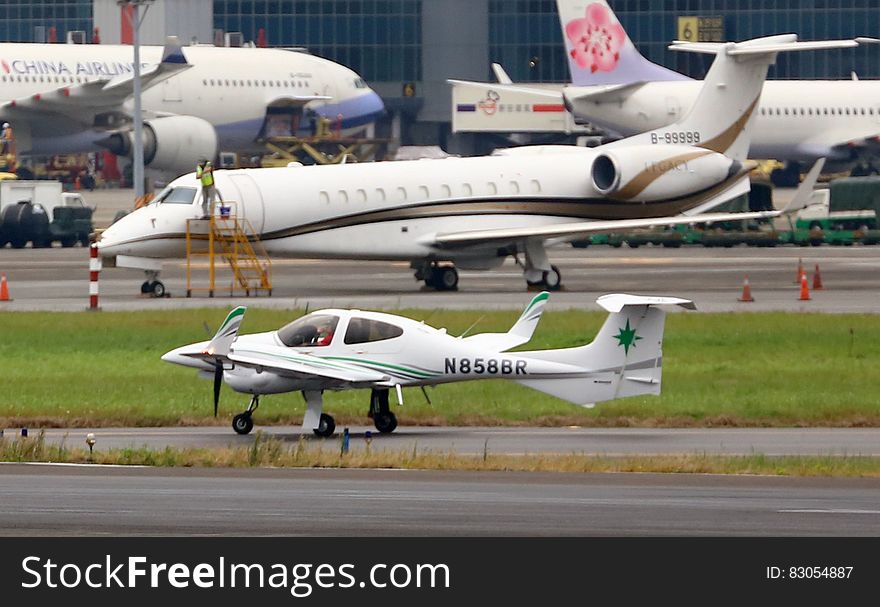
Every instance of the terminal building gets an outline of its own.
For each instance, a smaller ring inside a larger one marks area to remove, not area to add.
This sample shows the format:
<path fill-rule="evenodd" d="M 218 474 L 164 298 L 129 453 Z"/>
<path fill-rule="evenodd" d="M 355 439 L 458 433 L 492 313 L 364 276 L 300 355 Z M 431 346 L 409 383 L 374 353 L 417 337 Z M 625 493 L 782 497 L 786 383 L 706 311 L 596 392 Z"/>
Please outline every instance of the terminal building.
<path fill-rule="evenodd" d="M 450 88 L 445 79 L 491 80 L 490 62 L 500 62 L 515 81 L 566 82 L 568 76 L 555 0 L 189 0 L 185 2 L 158 0 L 151 2 L 141 35 L 144 44 L 161 44 L 166 35 L 177 35 L 182 40 L 236 45 L 253 40 L 268 46 L 299 47 L 346 65 L 359 72 L 384 99 L 390 112 L 378 134 L 398 136 L 403 145 L 439 145 L 448 151 L 462 153 L 482 152 L 496 143 L 486 135 L 452 134 Z M 859 36 L 880 37 L 880 0 L 780 0 L 771 4 L 754 0 L 666 0 L 662 3 L 643 0 L 611 0 L 611 4 L 635 44 L 647 58 L 696 78 L 705 75 L 709 58 L 666 50 L 671 39 L 738 40 L 793 31 L 805 39 L 849 38 Z M 102 43 L 120 42 L 124 34 L 117 0 L 60 0 L 52 3 L 11 0 L 0 14 L 0 42 L 91 41 L 97 31 Z M 870 45 L 859 48 L 818 53 L 783 54 L 771 71 L 770 78 L 828 79 L 880 77 L 879 47 Z"/>

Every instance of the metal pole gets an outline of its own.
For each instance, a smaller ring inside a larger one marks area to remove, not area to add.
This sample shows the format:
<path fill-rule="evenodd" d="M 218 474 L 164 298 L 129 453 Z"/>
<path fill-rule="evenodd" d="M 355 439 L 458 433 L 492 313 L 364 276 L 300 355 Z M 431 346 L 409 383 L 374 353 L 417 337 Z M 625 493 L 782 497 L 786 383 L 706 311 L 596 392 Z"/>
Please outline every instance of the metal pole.
<path fill-rule="evenodd" d="M 144 172 L 143 143 L 142 111 L 141 102 L 141 77 L 140 42 L 139 32 L 141 23 L 139 14 L 140 2 L 132 1 L 132 22 L 134 55 L 133 78 L 134 113 L 134 147 L 132 156 L 134 189 L 136 199 L 140 200 L 145 195 Z"/>

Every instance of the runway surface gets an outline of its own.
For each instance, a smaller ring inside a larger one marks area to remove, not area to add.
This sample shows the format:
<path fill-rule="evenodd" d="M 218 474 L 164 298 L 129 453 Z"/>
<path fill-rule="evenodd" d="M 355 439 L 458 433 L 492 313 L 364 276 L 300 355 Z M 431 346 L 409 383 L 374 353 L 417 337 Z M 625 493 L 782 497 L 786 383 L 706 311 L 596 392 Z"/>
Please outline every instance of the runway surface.
<path fill-rule="evenodd" d="M 519 428 L 421 427 L 401 426 L 392 435 L 379 435 L 372 427 L 352 425 L 350 446 L 355 450 L 365 449 L 365 431 L 372 430 L 370 449 L 394 451 L 428 451 L 439 453 L 481 454 L 485 451 L 494 454 L 530 454 L 545 453 L 614 455 L 707 454 L 745 455 L 757 453 L 767 455 L 863 455 L 880 456 L 880 428 L 813 428 L 701 429 L 577 428 Z M 153 449 L 196 447 L 246 446 L 252 443 L 254 435 L 238 436 L 227 426 L 204 427 L 69 429 L 46 429 L 46 441 L 53 443 L 65 442 L 69 446 L 84 446 L 87 433 L 95 433 L 98 449 L 148 446 Z M 311 433 L 302 434 L 299 426 L 262 427 L 264 434 L 291 443 L 299 442 L 301 434 L 312 448 L 338 448 L 342 427 L 337 427 L 337 435 L 330 439 L 319 439 Z M 4 436 L 13 437 L 16 431 L 7 428 Z M 30 435 L 34 436 L 37 430 L 30 428 Z"/>
<path fill-rule="evenodd" d="M 880 246 L 826 247 L 760 249 L 740 247 L 729 249 L 643 247 L 636 249 L 601 246 L 580 249 L 563 246 L 550 249 L 550 258 L 561 270 L 566 290 L 552 294 L 551 309 L 578 308 L 597 309 L 595 298 L 606 293 L 672 294 L 692 298 L 703 311 L 763 311 L 880 312 Z M 166 263 L 161 277 L 172 297 L 159 300 L 139 296 L 143 272 L 127 269 L 108 269 L 100 274 L 101 308 L 108 310 L 164 309 L 187 307 L 228 307 L 245 301 L 248 305 L 282 308 L 357 307 L 365 309 L 450 308 L 520 309 L 529 299 L 520 270 L 509 260 L 498 270 L 486 272 L 460 271 L 460 291 L 440 293 L 424 289 L 415 281 L 407 263 L 320 260 L 277 260 L 273 262 L 274 297 L 247 298 L 223 296 L 186 298 L 185 265 L 181 262 Z M 0 249 L 0 271 L 7 273 L 12 301 L 0 304 L 0 310 L 43 310 L 82 311 L 88 304 L 88 252 L 86 248 L 56 249 Z M 800 258 L 810 274 L 818 263 L 826 290 L 812 293 L 812 301 L 798 301 L 799 291 L 795 278 Z M 749 276 L 755 303 L 738 303 L 744 277 Z"/>
<path fill-rule="evenodd" d="M 0 483 L 4 487 L 0 508 L 0 526 L 4 535 L 177 535 L 181 534 L 260 535 L 559 535 L 809 535 L 880 536 L 880 479 L 852 480 L 699 475 L 474 473 L 371 470 L 240 470 L 124 468 L 0 465 Z"/>

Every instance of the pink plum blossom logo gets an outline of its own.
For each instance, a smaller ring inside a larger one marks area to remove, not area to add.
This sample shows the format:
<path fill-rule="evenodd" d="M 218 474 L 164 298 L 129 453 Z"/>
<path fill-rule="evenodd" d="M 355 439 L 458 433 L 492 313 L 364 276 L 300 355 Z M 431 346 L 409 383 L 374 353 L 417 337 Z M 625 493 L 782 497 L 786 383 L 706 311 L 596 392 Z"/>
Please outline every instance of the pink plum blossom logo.
<path fill-rule="evenodd" d="M 572 20 L 565 27 L 566 34 L 573 48 L 570 52 L 570 56 L 581 69 L 589 68 L 592 74 L 598 71 L 612 72 L 616 67 L 620 58 L 620 50 L 626 39 L 626 34 L 622 26 L 614 19 L 606 6 L 598 3 L 592 3 L 586 9 L 586 18 Z"/>

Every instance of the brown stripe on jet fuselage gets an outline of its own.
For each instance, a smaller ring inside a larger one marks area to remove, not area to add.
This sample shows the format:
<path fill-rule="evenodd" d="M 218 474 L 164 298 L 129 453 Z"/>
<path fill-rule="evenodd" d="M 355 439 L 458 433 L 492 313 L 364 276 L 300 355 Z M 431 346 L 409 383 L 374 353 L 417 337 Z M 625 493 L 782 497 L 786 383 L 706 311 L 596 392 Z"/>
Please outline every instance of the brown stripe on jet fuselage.
<path fill-rule="evenodd" d="M 639 173 L 624 186 L 608 196 L 616 200 L 630 200 L 642 192 L 655 181 L 671 171 L 675 170 L 683 164 L 691 160 L 712 154 L 712 151 L 703 150 L 688 153 L 655 162 L 649 167 Z M 657 167 L 657 163 L 663 163 L 664 167 L 663 169 Z"/>
<path fill-rule="evenodd" d="M 732 125 L 717 136 L 707 141 L 701 142 L 698 146 L 706 149 L 725 154 L 737 139 L 755 110 L 760 100 L 760 92 L 757 98 L 754 100 L 746 111 Z"/>

